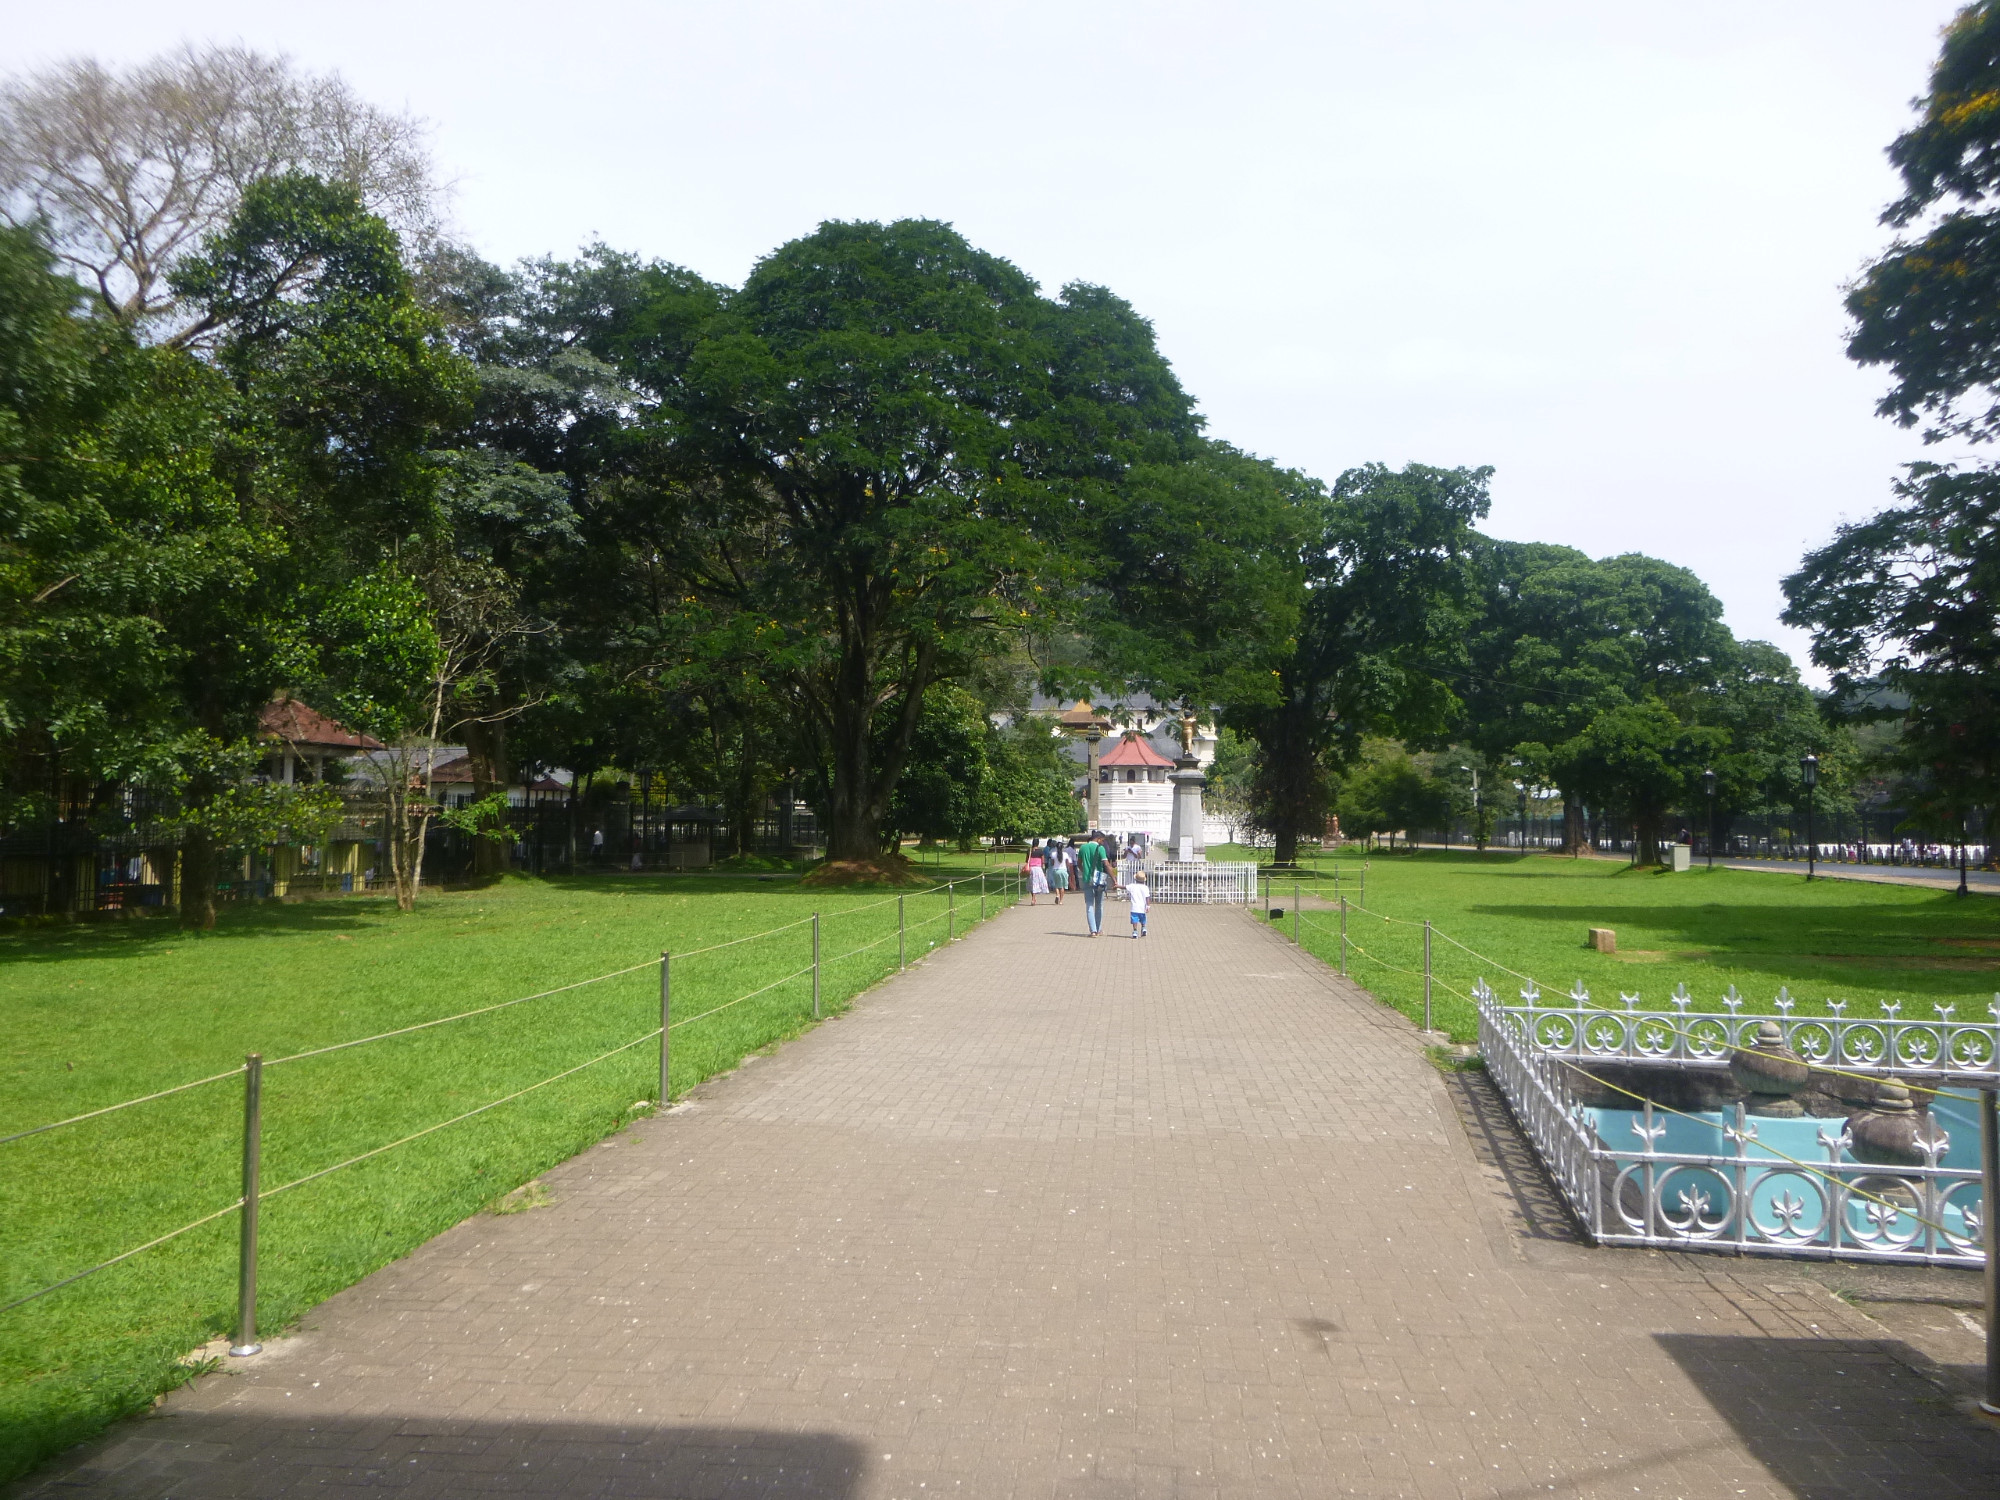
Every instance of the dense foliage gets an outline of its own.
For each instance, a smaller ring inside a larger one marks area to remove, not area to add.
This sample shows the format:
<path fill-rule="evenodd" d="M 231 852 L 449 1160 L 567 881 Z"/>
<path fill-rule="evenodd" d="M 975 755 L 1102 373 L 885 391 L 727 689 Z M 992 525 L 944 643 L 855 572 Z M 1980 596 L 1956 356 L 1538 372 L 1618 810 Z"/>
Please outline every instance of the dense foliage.
<path fill-rule="evenodd" d="M 273 694 L 291 690 L 382 741 L 396 878 L 413 898 L 429 818 L 428 749 L 465 744 L 474 798 L 453 826 L 497 834 L 507 786 L 548 767 L 657 781 L 665 796 L 723 809 L 740 855 L 774 798 L 817 806 L 833 857 L 866 862 L 908 835 L 961 842 L 1071 828 L 1075 766 L 1028 708 L 1032 693 L 1151 699 L 1221 726 L 1216 795 L 1293 858 L 1336 812 L 1350 832 L 1438 831 L 1540 789 L 1561 797 L 1568 846 L 1629 830 L 1642 857 L 1702 813 L 1786 815 L 1801 801 L 1800 756 L 1820 757 L 1820 806 L 1839 806 L 1866 768 L 1774 646 L 1735 640 L 1699 578 L 1662 560 L 1482 538 L 1490 470 L 1359 465 L 1330 486 L 1210 437 L 1142 316 L 1105 288 L 1072 284 L 1055 295 L 940 222 L 829 223 L 773 251 L 735 288 L 603 246 L 503 269 L 438 236 L 417 130 L 283 64 L 225 48 L 112 74 L 77 64 L 0 90 L 14 140 L 0 173 L 14 227 L 0 234 L 0 771 L 10 817 L 90 817 L 138 794 L 188 860 L 195 893 L 227 849 L 312 828 L 326 796 L 260 788 L 255 719 Z M 1890 513 L 1845 529 L 1787 584 L 1844 701 L 1896 716 L 1911 810 L 1942 829 L 1989 803 L 1995 775 L 1993 481 L 1988 470 L 1918 465 Z M 1885 412 L 1975 440 L 2000 429 L 1988 294 L 2000 22 L 1980 3 L 1952 27 L 1920 123 L 1891 149 L 1908 189 L 1887 217 L 1912 231 L 1855 286 L 1853 354 L 1894 372 Z M 155 207 L 139 229 L 90 206 L 92 185 L 119 180 Z M 192 194 L 159 175 L 182 139 L 205 141 Z M 502 845 L 480 838 L 474 868 L 498 870 Z M 110 133 L 77 136 L 94 110 Z"/>

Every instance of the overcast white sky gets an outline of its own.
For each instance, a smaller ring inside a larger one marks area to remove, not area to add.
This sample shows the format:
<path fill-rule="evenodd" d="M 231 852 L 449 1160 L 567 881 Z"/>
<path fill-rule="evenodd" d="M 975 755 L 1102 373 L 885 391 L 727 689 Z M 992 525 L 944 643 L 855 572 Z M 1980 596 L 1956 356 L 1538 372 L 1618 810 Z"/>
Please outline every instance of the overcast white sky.
<path fill-rule="evenodd" d="M 738 283 L 758 256 L 827 218 L 939 217 L 1054 288 L 1075 278 L 1110 285 L 1147 315 L 1218 437 L 1326 477 L 1365 460 L 1496 466 L 1491 533 L 1608 553 L 1642 550 L 1694 568 L 1719 595 L 1738 634 L 1776 639 L 1804 661 L 1804 638 L 1779 626 L 1779 578 L 1841 519 L 1873 510 L 1919 442 L 1871 414 L 1883 379 L 1844 360 L 1840 288 L 1886 240 L 1875 219 L 1895 186 L 1882 150 L 1907 121 L 1956 0 L 1684 0 L 1666 7 L 1579 0 L 1326 0 L 1301 4 L 751 3 L 447 4 L 361 0 L 306 7 L 222 0 L 53 6 L 0 0 L 0 67 L 10 70 L 78 53 L 129 61 L 185 39 L 240 41 L 343 74 L 374 100 L 430 118 L 463 233 L 491 259 L 570 250 L 591 237 Z"/>

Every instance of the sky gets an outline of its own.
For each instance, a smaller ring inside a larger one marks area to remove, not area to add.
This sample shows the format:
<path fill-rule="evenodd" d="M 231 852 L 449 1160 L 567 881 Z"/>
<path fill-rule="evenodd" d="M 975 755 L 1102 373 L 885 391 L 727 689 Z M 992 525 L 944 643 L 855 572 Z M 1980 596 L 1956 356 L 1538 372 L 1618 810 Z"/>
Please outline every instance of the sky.
<path fill-rule="evenodd" d="M 184 41 L 242 42 L 345 77 L 374 102 L 427 118 L 461 235 L 491 260 L 567 252 L 593 239 L 738 284 L 762 254 L 828 219 L 940 218 L 1054 290 L 1074 280 L 1107 285 L 1147 315 L 1216 437 L 1329 480 L 1360 463 L 1494 466 L 1490 535 L 1568 544 L 1597 556 L 1640 550 L 1693 569 L 1714 590 L 1738 636 L 1775 640 L 1805 665 L 1807 637 L 1780 624 L 1780 579 L 1840 524 L 1881 507 L 1902 464 L 1936 454 L 1872 412 L 1886 380 L 1845 359 L 1842 288 L 1890 239 L 1877 217 L 1896 189 L 1883 149 L 1908 122 L 1956 0 L 1682 0 L 1670 7 L 1532 0 L 1181 4 L 609 0 L 576 6 L 357 1 L 309 7 L 213 0 L 64 7 L 0 0 L 0 71 L 75 56 L 130 62 Z"/>

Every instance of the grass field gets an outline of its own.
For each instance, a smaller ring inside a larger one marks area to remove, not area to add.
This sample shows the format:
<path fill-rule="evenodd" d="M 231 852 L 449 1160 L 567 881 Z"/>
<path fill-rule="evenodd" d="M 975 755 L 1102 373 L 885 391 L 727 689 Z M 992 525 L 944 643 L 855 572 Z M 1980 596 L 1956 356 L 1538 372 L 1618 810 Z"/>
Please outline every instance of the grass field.
<path fill-rule="evenodd" d="M 1905 1018 L 1931 1018 L 1933 1004 L 1954 1004 L 1958 1018 L 1984 1018 L 2000 987 L 2000 898 L 1844 880 L 1805 881 L 1802 874 L 1696 869 L 1680 874 L 1629 868 L 1623 861 L 1426 849 L 1365 860 L 1355 851 L 1320 858 L 1302 891 L 1366 904 L 1348 915 L 1351 976 L 1407 1015 L 1421 1016 L 1422 920 L 1433 921 L 1434 1022 L 1461 1041 L 1476 1037 L 1476 1014 L 1465 994 L 1480 976 L 1511 1001 L 1523 983 L 1506 969 L 1532 976 L 1545 995 L 1561 996 L 1580 978 L 1595 1000 L 1619 1007 L 1620 994 L 1639 994 L 1644 1004 L 1664 1009 L 1675 984 L 1685 982 L 1700 1008 L 1714 1009 L 1731 984 L 1747 1000 L 1745 1011 L 1769 1011 L 1781 985 L 1791 991 L 1800 1014 L 1822 1013 L 1826 999 L 1854 1001 L 1848 1014 L 1879 1014 L 1876 1001 L 1902 1001 Z M 1299 927 L 1302 944 L 1327 962 L 1338 963 L 1338 913 L 1308 908 Z M 1619 953 L 1605 956 L 1585 948 L 1585 931 L 1594 925 L 1616 930 Z M 1291 907 L 1291 880 L 1279 875 L 1271 887 L 1272 904 Z"/>
<path fill-rule="evenodd" d="M 674 1017 L 688 1019 L 811 964 L 811 912 L 822 912 L 823 1007 L 830 1015 L 897 966 L 897 902 L 878 891 L 808 891 L 789 881 L 685 876 L 510 880 L 484 891 L 429 895 L 409 917 L 382 901 L 358 899 L 228 910 L 219 931 L 194 938 L 160 919 L 0 935 L 1 1136 L 235 1067 L 250 1050 L 276 1059 L 639 965 L 635 972 L 456 1023 L 265 1068 L 262 1172 L 267 1190 L 514 1092 L 627 1043 L 658 1026 L 658 958 L 798 922 L 773 936 L 674 961 Z M 647 1040 L 551 1086 L 263 1203 L 259 1323 L 271 1330 L 628 1122 L 657 1096 L 658 1044 Z M 176 1360 L 228 1328 L 233 1314 L 237 1217 L 230 1212 L 200 1230 L 0 1316 L 0 1483 L 148 1401 L 186 1375 Z M 240 1187 L 241 1076 L 0 1147 L 0 1305 L 232 1203 Z M 810 975 L 674 1031 L 671 1075 L 677 1093 L 812 1024 Z M 906 897 L 911 961 L 979 918 L 978 864 L 925 869 L 931 879 L 972 878 L 958 893 Z"/>

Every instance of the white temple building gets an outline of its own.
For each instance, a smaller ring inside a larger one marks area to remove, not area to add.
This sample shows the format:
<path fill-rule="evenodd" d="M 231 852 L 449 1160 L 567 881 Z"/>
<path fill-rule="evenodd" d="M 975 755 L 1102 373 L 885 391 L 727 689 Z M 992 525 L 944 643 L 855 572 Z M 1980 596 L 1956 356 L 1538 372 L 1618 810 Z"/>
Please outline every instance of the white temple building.
<path fill-rule="evenodd" d="M 1111 748 L 1100 752 L 1098 759 L 1098 788 L 1099 824 L 1104 831 L 1124 838 L 1139 832 L 1164 841 L 1171 826 L 1173 789 L 1167 778 L 1175 762 L 1159 752 L 1142 735 L 1127 733 L 1110 742 Z"/>
<path fill-rule="evenodd" d="M 1163 844 L 1171 835 L 1174 786 L 1168 779 L 1181 752 L 1179 717 L 1174 710 L 1142 694 L 1132 694 L 1099 711 L 1083 700 L 1065 711 L 1061 702 L 1037 695 L 1030 712 L 1050 720 L 1051 732 L 1065 738 L 1065 753 L 1079 765 L 1073 791 L 1081 808 L 1089 804 L 1087 729 L 1094 724 L 1102 728 L 1097 757 L 1098 826 L 1107 833 L 1125 838 L 1136 833 Z M 1230 843 L 1248 836 L 1235 820 L 1208 808 L 1204 817 L 1204 844 Z M 1215 759 L 1218 731 L 1212 722 L 1202 721 L 1194 726 L 1191 749 L 1198 766 L 1205 771 Z"/>

